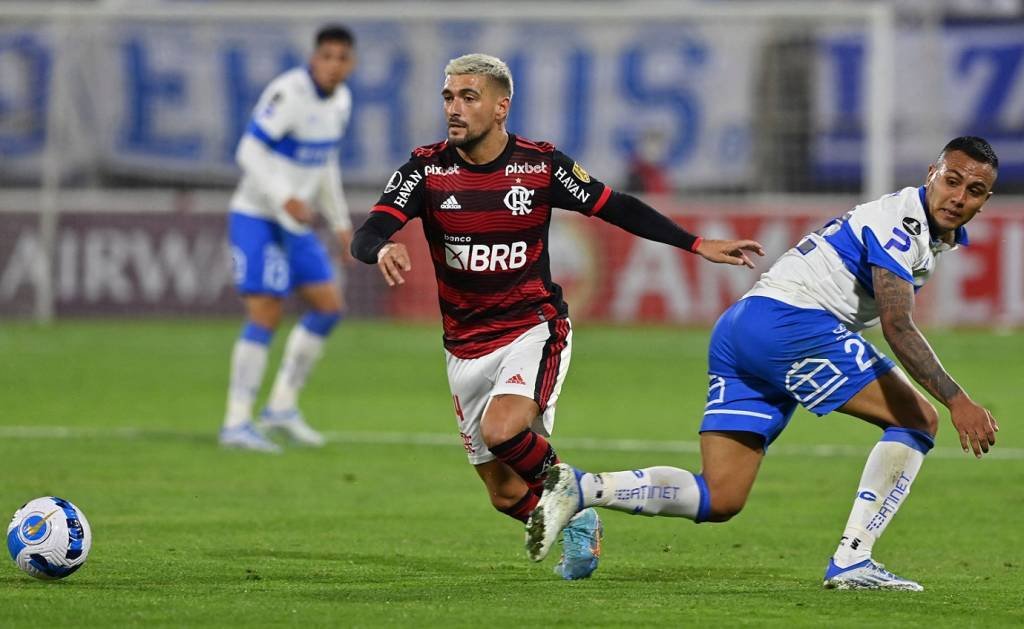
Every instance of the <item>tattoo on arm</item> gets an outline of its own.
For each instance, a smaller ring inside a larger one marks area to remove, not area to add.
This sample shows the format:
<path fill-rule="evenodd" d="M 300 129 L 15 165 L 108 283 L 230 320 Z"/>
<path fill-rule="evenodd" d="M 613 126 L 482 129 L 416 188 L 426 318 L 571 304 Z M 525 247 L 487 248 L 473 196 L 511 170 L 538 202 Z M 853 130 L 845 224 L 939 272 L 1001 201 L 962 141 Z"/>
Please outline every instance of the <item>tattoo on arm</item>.
<path fill-rule="evenodd" d="M 875 266 L 873 270 L 873 279 L 876 302 L 879 310 L 883 331 L 890 346 L 912 378 L 936 398 L 948 406 L 952 398 L 961 392 L 961 388 L 945 370 L 928 342 L 913 321 L 914 293 L 912 285 L 884 268 Z"/>

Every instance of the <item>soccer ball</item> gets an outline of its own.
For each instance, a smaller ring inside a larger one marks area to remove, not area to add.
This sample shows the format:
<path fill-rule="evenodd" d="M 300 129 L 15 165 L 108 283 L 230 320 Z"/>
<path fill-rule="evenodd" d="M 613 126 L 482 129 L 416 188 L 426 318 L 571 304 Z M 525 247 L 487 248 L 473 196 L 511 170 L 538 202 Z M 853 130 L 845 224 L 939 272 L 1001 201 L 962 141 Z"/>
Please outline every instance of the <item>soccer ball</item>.
<path fill-rule="evenodd" d="M 91 528 L 83 512 L 69 501 L 56 497 L 41 497 L 26 503 L 14 515 L 7 531 L 7 545 L 11 556 L 19 568 L 34 577 L 45 580 L 58 579 L 68 576 L 84 564 L 90 551 L 92 538 Z"/>

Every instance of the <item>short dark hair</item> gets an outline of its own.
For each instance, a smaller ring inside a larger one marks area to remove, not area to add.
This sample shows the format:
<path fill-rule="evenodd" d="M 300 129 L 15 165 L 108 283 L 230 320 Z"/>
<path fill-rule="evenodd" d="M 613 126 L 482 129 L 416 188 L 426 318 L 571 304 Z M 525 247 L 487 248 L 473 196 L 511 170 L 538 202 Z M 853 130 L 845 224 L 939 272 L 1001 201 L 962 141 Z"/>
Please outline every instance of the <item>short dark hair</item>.
<path fill-rule="evenodd" d="M 340 24 L 330 24 L 322 27 L 317 33 L 315 39 L 315 43 L 317 47 L 326 42 L 339 42 L 355 47 L 355 38 L 350 29 Z"/>
<path fill-rule="evenodd" d="M 983 163 L 990 164 L 994 170 L 998 170 L 999 164 L 999 160 L 993 148 L 985 139 L 975 136 L 961 136 L 950 141 L 942 150 L 939 156 L 940 161 L 947 153 L 954 151 L 959 151 L 964 153 L 976 161 Z"/>

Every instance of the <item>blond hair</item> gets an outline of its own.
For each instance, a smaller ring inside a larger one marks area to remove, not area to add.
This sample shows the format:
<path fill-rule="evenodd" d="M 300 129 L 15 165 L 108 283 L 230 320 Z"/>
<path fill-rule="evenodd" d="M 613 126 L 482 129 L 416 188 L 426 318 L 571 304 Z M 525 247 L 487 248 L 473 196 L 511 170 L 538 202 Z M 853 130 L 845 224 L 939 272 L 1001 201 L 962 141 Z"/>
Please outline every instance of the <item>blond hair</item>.
<path fill-rule="evenodd" d="M 480 75 L 489 77 L 498 83 L 511 99 L 514 89 L 512 75 L 506 63 L 497 57 L 480 53 L 474 53 L 461 56 L 449 61 L 445 68 L 445 75 Z"/>

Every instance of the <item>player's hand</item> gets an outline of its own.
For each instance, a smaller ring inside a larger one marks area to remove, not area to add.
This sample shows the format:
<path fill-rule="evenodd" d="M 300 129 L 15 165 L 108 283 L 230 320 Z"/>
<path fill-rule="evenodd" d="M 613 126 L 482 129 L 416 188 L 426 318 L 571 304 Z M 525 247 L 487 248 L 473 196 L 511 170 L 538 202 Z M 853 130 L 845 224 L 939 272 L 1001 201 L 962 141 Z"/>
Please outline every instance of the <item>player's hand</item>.
<path fill-rule="evenodd" d="M 961 445 L 965 453 L 972 449 L 976 458 L 981 458 L 983 454 L 989 452 L 990 447 L 995 445 L 995 434 L 1000 428 L 989 410 L 977 404 L 963 392 L 951 401 L 949 408 L 952 422 L 958 433 Z"/>
<path fill-rule="evenodd" d="M 759 256 L 764 256 L 764 250 L 761 244 L 752 240 L 713 240 L 703 239 L 695 252 L 711 262 L 746 266 L 750 268 L 755 268 L 753 261 L 748 257 L 747 252 L 755 253 Z"/>
<path fill-rule="evenodd" d="M 337 229 L 335 232 L 341 246 L 341 251 L 339 257 L 342 264 L 347 266 L 352 264 L 354 260 L 351 254 L 351 245 L 353 237 L 353 229 Z"/>
<path fill-rule="evenodd" d="M 291 217 L 301 224 L 308 225 L 313 223 L 314 217 L 314 213 L 307 203 L 300 199 L 293 197 L 284 202 L 283 208 Z"/>
<path fill-rule="evenodd" d="M 389 243 L 380 249 L 377 256 L 379 268 L 389 286 L 403 285 L 405 281 L 400 271 L 407 272 L 411 270 L 411 264 L 407 249 L 405 245 L 400 243 Z"/>

